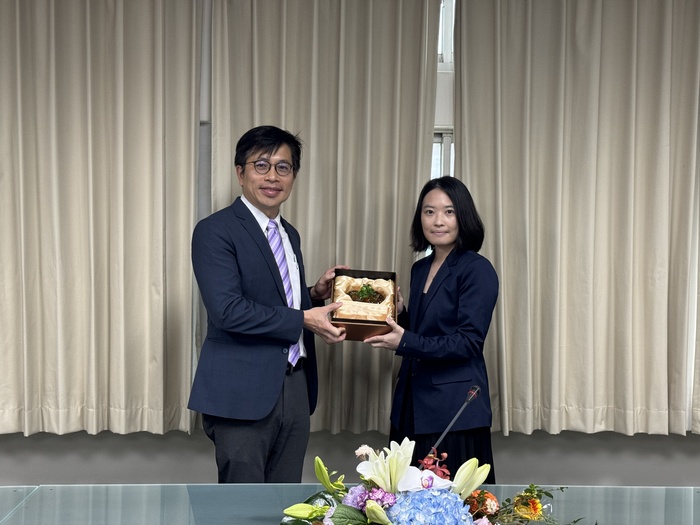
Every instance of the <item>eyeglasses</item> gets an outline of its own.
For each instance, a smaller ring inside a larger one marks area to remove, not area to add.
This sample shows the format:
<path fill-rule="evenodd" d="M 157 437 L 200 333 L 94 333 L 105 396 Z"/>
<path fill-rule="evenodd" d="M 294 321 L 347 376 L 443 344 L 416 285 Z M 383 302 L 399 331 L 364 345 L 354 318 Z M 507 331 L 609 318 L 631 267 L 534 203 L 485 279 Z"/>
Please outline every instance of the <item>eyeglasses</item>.
<path fill-rule="evenodd" d="M 270 170 L 271 166 L 274 166 L 277 174 L 281 176 L 287 176 L 291 174 L 293 170 L 292 165 L 288 163 L 283 161 L 275 164 L 273 164 L 266 160 L 261 159 L 254 161 L 244 163 L 247 164 L 253 164 L 255 171 L 259 174 L 267 174 Z"/>

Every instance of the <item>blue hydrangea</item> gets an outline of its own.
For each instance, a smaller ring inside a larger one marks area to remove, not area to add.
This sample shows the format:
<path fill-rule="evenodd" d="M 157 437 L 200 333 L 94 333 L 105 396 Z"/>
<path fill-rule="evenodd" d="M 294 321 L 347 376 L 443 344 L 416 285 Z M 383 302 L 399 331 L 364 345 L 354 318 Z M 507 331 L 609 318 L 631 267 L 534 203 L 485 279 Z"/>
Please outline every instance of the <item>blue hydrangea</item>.
<path fill-rule="evenodd" d="M 397 494 L 396 503 L 386 511 L 389 519 L 395 525 L 473 525 L 473 519 L 460 497 L 446 489 L 428 489 Z"/>

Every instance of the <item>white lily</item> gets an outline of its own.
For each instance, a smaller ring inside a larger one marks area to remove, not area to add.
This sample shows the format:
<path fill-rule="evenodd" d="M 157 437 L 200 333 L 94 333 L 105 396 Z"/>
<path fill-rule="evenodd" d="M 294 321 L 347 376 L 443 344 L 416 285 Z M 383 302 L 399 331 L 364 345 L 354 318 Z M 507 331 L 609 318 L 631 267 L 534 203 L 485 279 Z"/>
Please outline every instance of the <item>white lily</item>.
<path fill-rule="evenodd" d="M 439 477 L 432 470 L 421 470 L 417 467 L 409 466 L 404 475 L 398 483 L 398 489 L 400 492 L 409 491 L 415 491 L 433 488 L 447 488 L 453 486 L 453 482 Z"/>
<path fill-rule="evenodd" d="M 367 460 L 360 462 L 356 469 L 363 479 L 373 482 L 379 487 L 388 492 L 391 483 L 389 469 L 384 452 L 382 452 L 378 455 L 373 451 L 371 451 Z"/>
<path fill-rule="evenodd" d="M 400 445 L 393 441 L 390 444 L 390 449 L 387 454 L 389 465 L 391 485 L 389 492 L 395 493 L 398 492 L 398 485 L 400 481 L 409 467 L 412 460 L 415 442 L 405 437 Z"/>
<path fill-rule="evenodd" d="M 388 492 L 395 493 L 398 491 L 398 482 L 402 478 L 412 459 L 413 450 L 415 443 L 405 438 L 401 444 L 392 441 L 389 448 L 377 454 L 372 450 L 369 451 L 367 460 L 360 463 L 357 467 L 357 472 L 363 476 L 363 478 L 374 483 L 379 487 Z"/>
<path fill-rule="evenodd" d="M 451 490 L 459 495 L 464 500 L 485 481 L 490 471 L 490 464 L 485 464 L 479 467 L 477 458 L 472 458 L 460 466 L 454 478 L 454 484 Z"/>

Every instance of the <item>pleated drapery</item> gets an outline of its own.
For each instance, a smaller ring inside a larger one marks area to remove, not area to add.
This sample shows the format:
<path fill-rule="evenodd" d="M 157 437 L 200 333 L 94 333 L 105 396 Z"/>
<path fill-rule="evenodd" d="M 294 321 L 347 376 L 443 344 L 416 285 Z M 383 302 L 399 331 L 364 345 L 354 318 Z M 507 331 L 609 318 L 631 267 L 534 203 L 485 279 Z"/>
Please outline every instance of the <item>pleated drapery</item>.
<path fill-rule="evenodd" d="M 409 226 L 420 187 L 428 180 L 435 110 L 439 0 L 288 0 L 111 0 L 0 0 L 0 432 L 5 433 L 193 430 L 193 415 L 186 407 L 202 327 L 188 253 L 195 219 L 227 205 L 240 193 L 232 164 L 237 137 L 256 124 L 276 124 L 300 135 L 305 144 L 301 171 L 282 214 L 301 231 L 308 282 L 336 263 L 358 269 L 395 271 L 405 293 L 414 256 L 409 247 Z M 472 0 L 455 2 L 455 174 L 469 185 L 487 229 L 483 253 L 496 265 L 502 287 L 487 345 L 496 431 L 662 433 L 700 432 L 700 352 L 698 348 L 699 139 L 700 59 L 700 4 L 692 0 L 649 1 Z M 390 353 L 353 342 L 328 347 L 318 340 L 321 394 L 312 429 L 386 432 L 397 359 Z M 211 137 L 211 194 L 197 203 L 200 46 L 211 47 L 211 85 L 203 81 Z M 203 22 L 202 6 L 211 7 L 211 38 L 201 42 Z"/>
<path fill-rule="evenodd" d="M 213 2 L 212 111 L 212 202 L 216 210 L 228 205 L 240 192 L 233 168 L 234 145 L 241 134 L 255 125 L 274 124 L 299 134 L 305 144 L 301 168 L 291 198 L 282 206 L 282 213 L 300 232 L 308 282 L 313 284 L 328 267 L 343 263 L 355 269 L 397 272 L 400 286 L 407 291 L 410 267 L 413 261 L 408 232 L 419 189 L 430 176 L 431 150 L 435 105 L 440 0 L 412 0 L 399 2 L 299 0 L 288 1 L 222 0 Z M 311 428 L 338 431 L 388 430 L 395 361 L 394 355 L 353 341 L 329 347 L 318 338 L 320 386 L 319 404 Z"/>
<path fill-rule="evenodd" d="M 548 1 L 475 0 L 457 3 L 455 31 L 456 171 L 473 191 L 487 228 L 484 252 L 493 259 L 503 284 L 487 352 L 496 393 L 496 423 L 505 432 L 613 431 L 626 434 L 700 432 L 700 354 L 697 336 L 698 290 L 698 126 L 700 83 L 700 4 L 694 0 L 652 1 L 595 0 L 574 2 Z"/>
<path fill-rule="evenodd" d="M 192 417 L 186 407 L 191 375 L 191 333 L 190 310 L 192 291 L 189 246 L 193 213 L 193 176 L 196 157 L 196 93 L 198 33 L 197 4 L 188 0 L 90 2 L 82 1 L 4 1 L 0 1 L 0 204 L 0 346 L 2 353 L 0 372 L 0 432 L 48 432 L 60 434 L 81 430 L 118 432 L 190 430 Z"/>

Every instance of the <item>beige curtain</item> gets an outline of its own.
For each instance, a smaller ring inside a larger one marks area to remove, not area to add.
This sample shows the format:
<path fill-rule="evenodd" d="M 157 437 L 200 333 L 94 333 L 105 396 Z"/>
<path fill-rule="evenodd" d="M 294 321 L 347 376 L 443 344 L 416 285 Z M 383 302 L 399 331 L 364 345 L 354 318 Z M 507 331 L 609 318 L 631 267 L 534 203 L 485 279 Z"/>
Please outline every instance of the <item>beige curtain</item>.
<path fill-rule="evenodd" d="M 632 1 L 624 0 L 538 1 L 474 0 L 456 3 L 456 173 L 471 186 L 488 230 L 484 251 L 494 262 L 503 283 L 489 349 L 497 417 L 504 432 L 614 431 L 626 434 L 700 432 L 700 353 L 697 340 L 698 282 L 698 121 L 700 81 L 700 5 L 696 0 Z"/>
<path fill-rule="evenodd" d="M 190 430 L 192 417 L 186 409 L 191 374 L 190 305 L 192 298 L 189 240 L 193 218 L 193 177 L 196 160 L 197 3 L 190 0 L 106 1 L 0 0 L 0 215 L 0 349 L 0 432 L 116 432 Z"/>
<path fill-rule="evenodd" d="M 328 268 L 337 263 L 364 270 L 397 271 L 400 286 L 406 291 L 413 256 L 408 244 L 408 230 L 419 189 L 429 179 L 437 68 L 437 42 L 440 0 L 375 1 L 278 0 L 215 0 L 213 4 L 212 159 L 212 200 L 215 210 L 227 206 L 240 191 L 233 170 L 234 147 L 239 136 L 252 126 L 274 123 L 300 135 L 306 145 L 292 198 L 284 205 L 281 213 L 297 227 L 302 235 L 307 280 L 313 282 Z M 312 429 L 363 431 L 377 429 L 387 433 L 395 364 L 393 354 L 353 342 L 327 347 L 317 337 L 321 382 L 320 403 L 312 422 Z"/>

